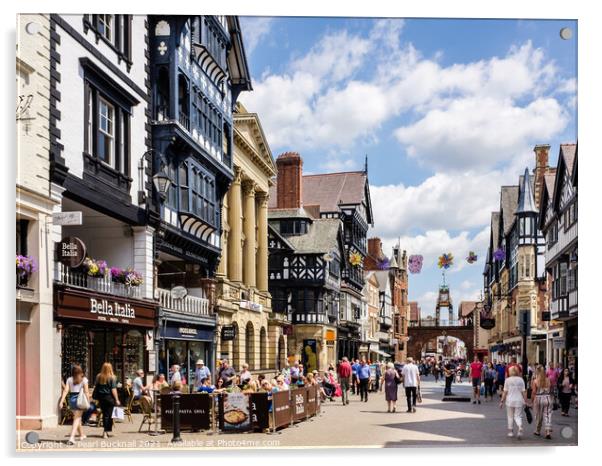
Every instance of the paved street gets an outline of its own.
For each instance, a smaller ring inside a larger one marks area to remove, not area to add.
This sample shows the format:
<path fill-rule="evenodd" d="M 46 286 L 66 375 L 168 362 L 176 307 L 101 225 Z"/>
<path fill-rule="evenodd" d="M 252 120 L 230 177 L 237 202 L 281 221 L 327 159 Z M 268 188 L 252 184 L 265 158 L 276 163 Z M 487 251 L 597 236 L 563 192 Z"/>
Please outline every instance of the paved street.
<path fill-rule="evenodd" d="M 387 413 L 383 393 L 371 393 L 368 403 L 361 403 L 358 396 L 351 395 L 351 404 L 342 407 L 340 401 L 324 403 L 321 415 L 311 421 L 304 422 L 273 435 L 259 433 L 214 435 L 202 433 L 182 433 L 183 442 L 177 448 L 216 448 L 324 447 L 331 446 L 358 447 L 404 447 L 427 446 L 461 447 L 466 446 L 577 445 L 577 410 L 571 410 L 571 417 L 563 418 L 556 410 L 553 415 L 554 433 L 551 441 L 533 436 L 533 425 L 526 425 L 524 439 L 506 438 L 505 410 L 500 410 L 497 401 L 475 405 L 465 402 L 442 402 L 443 383 L 436 384 L 432 377 L 422 382 L 423 403 L 418 405 L 416 413 L 405 413 L 405 398 L 398 400 L 398 413 Z M 75 446 L 66 446 L 70 425 L 40 432 L 40 443 L 36 446 L 26 444 L 22 438 L 26 432 L 19 433 L 19 448 L 26 451 L 33 448 L 50 449 L 82 449 L 115 448 L 147 449 L 154 447 L 170 448 L 171 433 L 155 437 L 137 433 L 142 415 L 135 414 L 133 423 L 117 424 L 115 437 L 107 440 L 101 439 L 101 429 L 91 427 L 85 428 L 89 438 Z M 460 385 L 454 385 L 453 393 L 469 396 L 470 386 L 466 382 Z"/>

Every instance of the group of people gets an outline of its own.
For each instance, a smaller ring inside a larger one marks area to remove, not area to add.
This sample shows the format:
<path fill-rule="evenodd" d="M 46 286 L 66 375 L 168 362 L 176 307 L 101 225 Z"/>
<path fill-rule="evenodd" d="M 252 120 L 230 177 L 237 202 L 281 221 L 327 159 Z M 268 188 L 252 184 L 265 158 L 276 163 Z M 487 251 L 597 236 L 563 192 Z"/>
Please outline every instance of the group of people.
<path fill-rule="evenodd" d="M 105 362 L 96 376 L 92 393 L 90 393 L 89 381 L 80 365 L 73 365 L 71 369 L 71 376 L 65 381 L 58 405 L 60 413 L 66 400 L 73 415 L 73 422 L 71 432 L 67 443 L 72 446 L 75 442 L 75 437 L 78 433 L 78 440 L 83 441 L 86 437 L 83 430 L 83 424 L 100 409 L 103 421 L 103 439 L 112 436 L 113 414 L 114 406 L 122 406 L 117 391 L 117 381 L 111 363 Z"/>
<path fill-rule="evenodd" d="M 514 437 L 514 426 L 517 430 L 516 435 L 519 439 L 523 434 L 523 412 L 534 409 L 535 417 L 535 425 L 534 436 L 542 436 L 542 429 L 546 439 L 551 439 L 552 427 L 552 411 L 560 407 L 562 416 L 568 416 L 572 397 L 576 394 L 576 383 L 570 370 L 553 363 L 549 364 L 547 368 L 543 365 L 531 365 L 527 367 L 527 373 L 523 378 L 523 367 L 517 361 L 516 356 L 508 363 L 494 361 L 481 363 L 475 355 L 474 361 L 470 364 L 469 373 L 473 389 L 473 404 L 481 404 L 481 391 L 485 395 L 485 399 L 493 400 L 493 394 L 497 390 L 500 396 L 500 408 L 506 407 L 507 415 L 508 437 Z"/>

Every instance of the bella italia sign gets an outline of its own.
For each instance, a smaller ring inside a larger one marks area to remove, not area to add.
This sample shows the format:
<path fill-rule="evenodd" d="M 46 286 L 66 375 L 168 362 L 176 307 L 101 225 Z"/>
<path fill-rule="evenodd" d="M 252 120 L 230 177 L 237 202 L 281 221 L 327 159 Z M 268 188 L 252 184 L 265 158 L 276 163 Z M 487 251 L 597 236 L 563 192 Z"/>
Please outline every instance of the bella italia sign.
<path fill-rule="evenodd" d="M 130 303 L 121 304 L 117 302 L 110 302 L 106 299 L 102 299 L 98 300 L 94 298 L 90 298 L 90 312 L 102 316 L 107 316 L 121 318 L 132 319 L 136 318 L 134 307 L 129 304 Z"/>
<path fill-rule="evenodd" d="M 65 237 L 58 243 L 56 248 L 57 260 L 68 267 L 75 268 L 80 266 L 86 258 L 86 247 L 82 240 L 76 237 Z"/>

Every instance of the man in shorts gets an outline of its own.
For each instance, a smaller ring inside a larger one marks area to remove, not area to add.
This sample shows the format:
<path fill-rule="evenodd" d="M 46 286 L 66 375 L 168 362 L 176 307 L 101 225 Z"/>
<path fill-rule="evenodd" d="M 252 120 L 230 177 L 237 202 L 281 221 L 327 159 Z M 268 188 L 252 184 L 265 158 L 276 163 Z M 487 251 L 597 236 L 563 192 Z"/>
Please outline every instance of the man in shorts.
<path fill-rule="evenodd" d="M 469 373 L 469 378 L 471 379 L 472 383 L 474 397 L 473 404 L 481 404 L 480 395 L 480 389 L 483 377 L 482 373 L 483 365 L 475 354 L 473 362 L 470 364 Z"/>

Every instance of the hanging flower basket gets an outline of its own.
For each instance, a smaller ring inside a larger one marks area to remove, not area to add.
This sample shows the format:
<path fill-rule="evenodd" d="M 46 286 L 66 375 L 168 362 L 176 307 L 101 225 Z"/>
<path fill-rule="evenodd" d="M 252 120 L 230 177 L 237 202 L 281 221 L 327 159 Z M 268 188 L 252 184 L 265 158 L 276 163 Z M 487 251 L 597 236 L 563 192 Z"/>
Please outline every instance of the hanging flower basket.
<path fill-rule="evenodd" d="M 494 259 L 499 262 L 500 262 L 504 260 L 506 256 L 505 251 L 503 248 L 498 248 L 494 253 Z"/>
<path fill-rule="evenodd" d="M 35 258 L 30 256 L 16 255 L 16 272 L 18 284 L 25 284 L 34 272 L 37 270 L 37 266 Z"/>
<path fill-rule="evenodd" d="M 102 260 L 96 260 L 88 257 L 83 261 L 82 267 L 86 274 L 91 277 L 100 278 L 105 276 L 108 271 L 108 266 L 106 261 Z"/>
<path fill-rule="evenodd" d="M 409 272 L 413 274 L 416 274 L 421 272 L 421 270 L 423 262 L 423 256 L 421 255 L 410 255 L 408 259 L 408 264 Z"/>
<path fill-rule="evenodd" d="M 141 285 L 143 281 L 142 275 L 138 272 L 130 268 L 123 269 L 116 267 L 112 267 L 110 270 L 111 279 L 113 282 L 120 283 L 126 286 L 132 287 L 136 287 Z"/>

